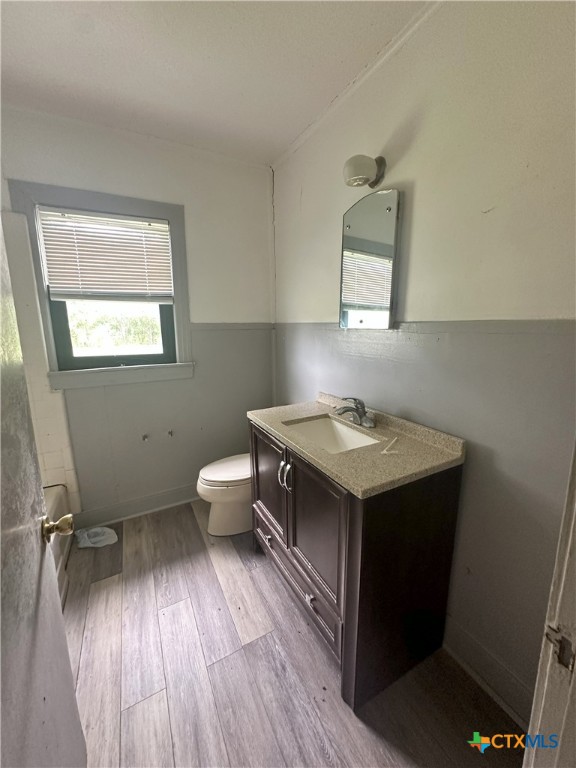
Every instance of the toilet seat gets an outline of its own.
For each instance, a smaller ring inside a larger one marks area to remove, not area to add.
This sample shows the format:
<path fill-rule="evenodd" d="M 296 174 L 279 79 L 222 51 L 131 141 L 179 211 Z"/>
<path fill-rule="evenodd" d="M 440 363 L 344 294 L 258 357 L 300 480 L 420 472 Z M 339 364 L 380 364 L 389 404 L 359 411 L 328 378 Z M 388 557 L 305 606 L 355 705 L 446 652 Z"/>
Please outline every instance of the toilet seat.
<path fill-rule="evenodd" d="M 211 487 L 232 487 L 236 486 L 247 485 L 251 483 L 251 473 L 250 454 L 246 453 L 225 458 L 214 462 L 202 468 L 199 474 L 199 481 L 204 485 Z"/>

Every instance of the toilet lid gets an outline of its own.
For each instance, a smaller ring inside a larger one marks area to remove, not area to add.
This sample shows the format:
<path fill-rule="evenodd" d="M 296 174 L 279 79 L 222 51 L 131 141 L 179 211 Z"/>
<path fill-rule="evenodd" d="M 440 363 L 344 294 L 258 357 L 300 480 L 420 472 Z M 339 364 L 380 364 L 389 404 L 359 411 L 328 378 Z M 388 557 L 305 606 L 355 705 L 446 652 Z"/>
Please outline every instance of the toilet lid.
<path fill-rule="evenodd" d="M 250 454 L 246 453 L 225 458 L 212 463 L 206 466 L 200 470 L 199 477 L 201 481 L 209 485 L 216 486 L 223 486 L 238 485 L 250 482 L 251 476 Z"/>

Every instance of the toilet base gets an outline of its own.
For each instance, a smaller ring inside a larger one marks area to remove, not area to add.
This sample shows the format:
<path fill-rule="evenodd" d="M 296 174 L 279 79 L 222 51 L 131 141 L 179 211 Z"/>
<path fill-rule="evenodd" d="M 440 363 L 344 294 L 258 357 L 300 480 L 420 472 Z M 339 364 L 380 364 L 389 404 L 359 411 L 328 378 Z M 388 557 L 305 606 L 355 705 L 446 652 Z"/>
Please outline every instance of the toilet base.
<path fill-rule="evenodd" d="M 208 527 L 208 534 L 215 536 L 226 536 L 235 535 L 252 530 L 253 525 L 252 512 L 252 507 L 250 502 L 228 502 L 224 503 L 212 502 L 210 508 Z"/>

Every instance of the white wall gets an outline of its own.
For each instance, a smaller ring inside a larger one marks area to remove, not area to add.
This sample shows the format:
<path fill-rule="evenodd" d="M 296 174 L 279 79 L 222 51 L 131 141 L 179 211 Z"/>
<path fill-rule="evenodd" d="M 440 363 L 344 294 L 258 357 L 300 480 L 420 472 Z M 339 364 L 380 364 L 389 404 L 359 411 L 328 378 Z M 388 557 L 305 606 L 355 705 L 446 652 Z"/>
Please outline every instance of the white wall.
<path fill-rule="evenodd" d="M 281 322 L 336 322 L 338 317 L 342 214 L 370 189 L 347 189 L 342 180 L 342 164 L 353 154 L 385 155 L 389 165 L 383 187 L 395 187 L 405 192 L 401 279 L 397 319 L 405 321 L 571 318 L 575 315 L 574 268 L 574 5 L 569 3 L 470 3 L 447 3 L 429 17 L 399 49 L 335 106 L 300 147 L 275 165 L 275 209 L 277 280 L 277 319 Z"/>
<path fill-rule="evenodd" d="M 271 171 L 267 168 L 233 161 L 215 154 L 127 132 L 98 127 L 77 121 L 3 107 L 2 116 L 2 179 L 13 178 L 184 205 L 188 261 L 191 322 L 214 323 L 269 322 L 273 321 L 271 242 Z M 9 207 L 9 197 L 3 185 L 3 207 Z"/>
<path fill-rule="evenodd" d="M 76 121 L 2 107 L 2 209 L 10 210 L 6 179 L 12 178 L 185 205 L 185 215 L 191 320 L 197 323 L 270 323 L 273 319 L 273 278 L 271 212 L 271 170 L 172 143 L 125 132 L 101 128 Z M 14 218 L 6 226 L 7 251 L 14 284 L 14 296 L 18 318 L 35 435 L 44 485 L 62 483 L 68 486 L 72 512 L 79 513 L 81 504 L 63 392 L 51 392 L 47 377 L 48 366 L 37 303 L 36 288 L 25 231 Z M 207 460 L 201 449 L 190 449 L 190 483 L 197 463 Z M 211 364 L 205 357 L 199 364 Z"/>
<path fill-rule="evenodd" d="M 33 426 L 43 486 L 61 484 L 67 486 L 70 509 L 74 515 L 80 511 L 81 505 L 63 394 L 59 391 L 51 391 L 47 377 L 48 364 L 44 340 L 41 331 L 40 309 L 35 289 L 35 280 L 26 219 L 23 215 L 4 212 L 2 218 L 21 344 Z"/>
<path fill-rule="evenodd" d="M 395 52 L 338 102 L 293 151 L 275 165 L 275 238 L 277 319 L 276 374 L 279 403 L 311 398 L 318 389 L 362 396 L 374 407 L 460 435 L 468 444 L 453 570 L 446 643 L 516 714 L 528 720 L 556 541 L 573 441 L 575 276 L 574 5 L 566 3 L 451 3 L 441 4 Z M 326 324 L 338 322 L 342 215 L 369 190 L 347 189 L 341 176 L 345 159 L 357 153 L 386 156 L 388 169 L 383 186 L 404 192 L 398 320 L 419 323 L 408 331 L 344 331 Z M 425 321 L 449 321 L 439 326 Z"/>

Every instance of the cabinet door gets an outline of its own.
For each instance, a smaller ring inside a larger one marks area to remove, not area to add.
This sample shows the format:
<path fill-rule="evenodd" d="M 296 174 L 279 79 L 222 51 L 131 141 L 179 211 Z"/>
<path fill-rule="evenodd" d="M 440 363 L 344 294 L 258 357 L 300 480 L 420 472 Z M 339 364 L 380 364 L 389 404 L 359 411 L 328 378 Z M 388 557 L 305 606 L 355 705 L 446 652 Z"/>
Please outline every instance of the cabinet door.
<path fill-rule="evenodd" d="M 287 541 L 286 533 L 287 525 L 286 492 L 279 482 L 286 459 L 284 446 L 273 438 L 257 428 L 252 426 L 252 463 L 253 485 L 253 503 L 256 511 L 265 516 L 286 545 Z"/>
<path fill-rule="evenodd" d="M 327 601 L 342 615 L 343 604 L 346 527 L 348 492 L 300 458 L 289 453 L 288 458 L 290 468 L 286 480 L 289 490 L 290 532 L 289 543 L 291 554 L 307 575 L 318 587 Z"/>

